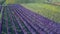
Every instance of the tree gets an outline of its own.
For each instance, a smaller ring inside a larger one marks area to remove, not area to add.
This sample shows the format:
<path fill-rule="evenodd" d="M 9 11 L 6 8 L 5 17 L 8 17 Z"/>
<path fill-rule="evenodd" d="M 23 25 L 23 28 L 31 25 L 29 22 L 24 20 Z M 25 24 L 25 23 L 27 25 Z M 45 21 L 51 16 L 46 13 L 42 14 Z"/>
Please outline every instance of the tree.
<path fill-rule="evenodd" d="M 52 2 L 52 0 L 47 0 L 48 2 Z"/>
<path fill-rule="evenodd" d="M 0 4 L 2 5 L 6 0 L 0 0 Z"/>

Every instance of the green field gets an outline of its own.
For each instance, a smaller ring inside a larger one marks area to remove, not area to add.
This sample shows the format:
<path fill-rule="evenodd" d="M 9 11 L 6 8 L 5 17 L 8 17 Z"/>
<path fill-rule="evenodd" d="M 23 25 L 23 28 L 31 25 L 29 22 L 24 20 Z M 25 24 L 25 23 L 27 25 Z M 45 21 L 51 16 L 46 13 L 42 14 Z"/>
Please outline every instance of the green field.
<path fill-rule="evenodd" d="M 51 5 L 51 4 L 38 3 L 29 3 L 25 4 L 20 4 L 22 5 L 28 9 L 29 9 L 39 14 L 44 16 L 45 17 L 57 22 L 60 22 L 60 6 Z"/>

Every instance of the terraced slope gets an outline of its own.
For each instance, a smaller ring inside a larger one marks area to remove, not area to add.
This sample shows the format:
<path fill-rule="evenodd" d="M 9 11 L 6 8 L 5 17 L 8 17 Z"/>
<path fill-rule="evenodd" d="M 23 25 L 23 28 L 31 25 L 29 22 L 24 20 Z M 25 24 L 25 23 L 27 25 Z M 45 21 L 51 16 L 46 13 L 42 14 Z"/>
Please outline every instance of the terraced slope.
<path fill-rule="evenodd" d="M 20 5 L 19 5 L 13 4 L 15 5 L 11 5 L 5 6 L 3 7 L 2 16 L 2 21 L 0 26 L 1 26 L 0 30 L 1 28 L 0 33 L 1 34 L 60 34 L 60 24 L 59 23 L 55 23 L 55 22 L 44 17 L 29 10 Z"/>

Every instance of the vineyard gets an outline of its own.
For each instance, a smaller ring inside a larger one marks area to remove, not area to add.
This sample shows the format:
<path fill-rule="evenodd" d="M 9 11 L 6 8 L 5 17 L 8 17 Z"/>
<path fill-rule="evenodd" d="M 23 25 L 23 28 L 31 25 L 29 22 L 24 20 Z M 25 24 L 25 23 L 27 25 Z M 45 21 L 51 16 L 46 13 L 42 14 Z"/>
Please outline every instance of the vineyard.
<path fill-rule="evenodd" d="M 11 5 L 4 6 L 0 6 L 0 9 L 2 14 L 2 18 L 0 22 L 0 34 L 60 34 L 60 24 L 48 19 L 49 18 L 46 18 L 41 15 L 34 13 L 36 12 L 32 12 L 32 11 L 27 9 L 20 5 L 16 4 L 9 4 Z"/>

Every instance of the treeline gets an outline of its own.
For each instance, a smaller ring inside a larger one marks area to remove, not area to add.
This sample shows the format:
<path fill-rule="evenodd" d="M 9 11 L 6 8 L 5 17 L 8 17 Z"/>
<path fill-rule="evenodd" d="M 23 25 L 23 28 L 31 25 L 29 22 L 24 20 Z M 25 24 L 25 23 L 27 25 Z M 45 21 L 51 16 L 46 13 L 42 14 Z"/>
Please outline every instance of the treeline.
<path fill-rule="evenodd" d="M 7 0 L 0 0 L 0 5 L 1 5 Z"/>
<path fill-rule="evenodd" d="M 15 0 L 17 4 L 18 3 L 39 3 L 43 2 L 41 3 L 46 2 L 51 2 L 49 3 L 53 2 L 51 3 L 56 2 L 60 2 L 60 0 Z"/>
<path fill-rule="evenodd" d="M 16 0 L 15 4 L 16 3 L 36 3 L 45 2 L 47 0 Z"/>
<path fill-rule="evenodd" d="M 51 3 L 56 2 L 60 2 L 60 0 L 0 0 L 0 4 L 4 4 L 2 3 L 7 4 L 15 4 L 13 3 L 17 4 L 20 3 L 18 4 L 23 3 L 42 3 L 46 2 Z"/>

